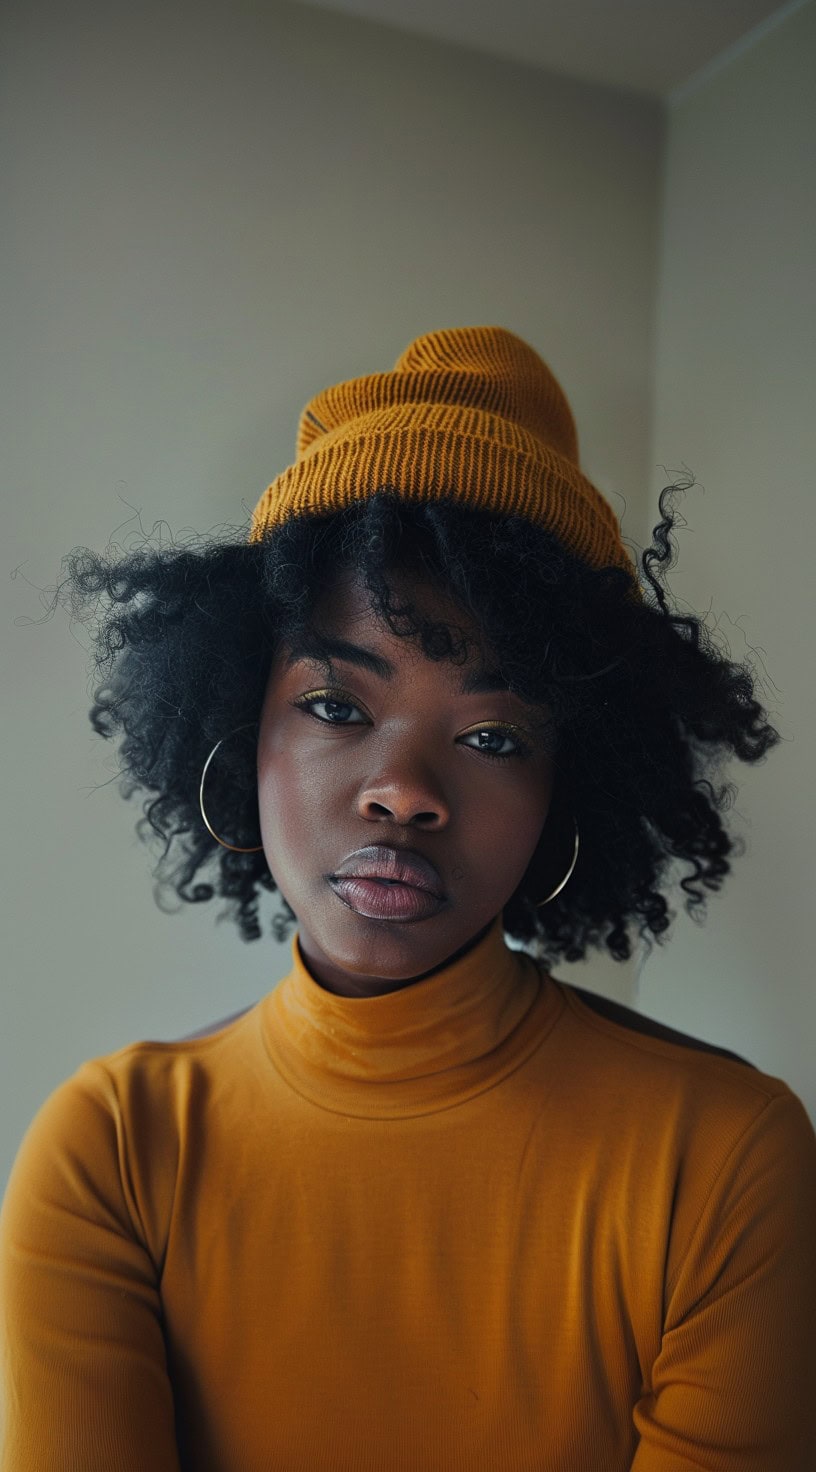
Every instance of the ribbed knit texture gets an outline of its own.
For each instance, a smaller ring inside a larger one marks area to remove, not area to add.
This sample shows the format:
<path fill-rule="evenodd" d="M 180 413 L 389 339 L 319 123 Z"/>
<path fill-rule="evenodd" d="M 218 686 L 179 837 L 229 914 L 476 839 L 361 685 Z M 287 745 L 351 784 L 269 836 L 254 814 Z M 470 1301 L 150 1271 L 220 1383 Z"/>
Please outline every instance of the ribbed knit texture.
<path fill-rule="evenodd" d="M 566 396 L 549 368 L 529 345 L 505 328 L 474 327 L 443 330 L 420 337 L 400 356 L 392 372 L 368 375 L 327 388 L 308 403 L 300 416 L 296 462 L 281 473 L 261 496 L 253 515 L 249 541 L 257 541 L 288 517 L 335 511 L 386 487 L 409 500 L 427 503 L 444 495 L 476 508 L 521 516 L 554 532 L 566 547 L 593 567 L 621 566 L 633 577 L 632 595 L 640 597 L 634 565 L 621 540 L 618 521 L 610 505 L 579 469 L 576 429 Z"/>
<path fill-rule="evenodd" d="M 504 942 L 499 920 L 472 950 L 424 981 L 385 995 L 351 999 L 328 992 L 311 977 L 293 938 L 291 974 L 251 1009 L 209 1038 L 133 1045 L 84 1064 L 41 1106 L 20 1147 L 0 1216 L 6 1440 L 2 1472 L 770 1472 L 812 1472 L 816 1464 L 816 1137 L 801 1103 L 784 1083 L 744 1064 L 640 1034 L 607 1019 Z"/>

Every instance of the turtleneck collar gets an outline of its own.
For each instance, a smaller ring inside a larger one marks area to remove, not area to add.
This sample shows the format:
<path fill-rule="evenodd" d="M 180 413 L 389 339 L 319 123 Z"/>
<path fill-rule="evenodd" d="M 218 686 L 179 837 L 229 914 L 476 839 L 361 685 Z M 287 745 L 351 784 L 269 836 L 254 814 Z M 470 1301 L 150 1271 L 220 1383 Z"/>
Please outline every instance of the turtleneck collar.
<path fill-rule="evenodd" d="M 379 996 L 349 998 L 326 990 L 310 974 L 295 933 L 292 942 L 292 970 L 263 1001 L 262 1025 L 267 1046 L 276 1068 L 297 1092 L 326 1108 L 347 1114 L 393 1117 L 439 1110 L 492 1086 L 533 1049 L 558 1006 L 557 993 L 532 957 L 506 946 L 500 914 L 474 947 L 421 981 Z"/>

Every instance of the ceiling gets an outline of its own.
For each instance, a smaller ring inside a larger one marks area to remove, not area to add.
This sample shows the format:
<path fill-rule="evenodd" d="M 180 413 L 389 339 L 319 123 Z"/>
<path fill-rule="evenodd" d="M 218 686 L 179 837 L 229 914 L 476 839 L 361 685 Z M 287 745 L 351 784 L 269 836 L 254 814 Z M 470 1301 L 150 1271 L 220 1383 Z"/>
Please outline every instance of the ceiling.
<path fill-rule="evenodd" d="M 780 6 L 777 0 L 499 0 L 352 0 L 319 0 L 318 8 L 371 20 L 397 29 L 450 42 L 594 83 L 616 86 L 666 100 L 700 71 L 773 17 L 780 18 L 799 5 L 795 2 Z"/>

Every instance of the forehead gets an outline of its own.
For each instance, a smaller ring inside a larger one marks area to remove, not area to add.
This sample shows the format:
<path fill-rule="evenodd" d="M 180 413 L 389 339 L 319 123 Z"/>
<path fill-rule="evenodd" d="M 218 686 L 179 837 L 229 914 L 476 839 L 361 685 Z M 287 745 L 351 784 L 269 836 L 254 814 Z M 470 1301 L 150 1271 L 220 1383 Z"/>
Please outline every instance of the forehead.
<path fill-rule="evenodd" d="M 410 600 L 424 618 L 452 625 L 457 661 L 429 659 L 416 638 L 397 635 L 372 609 L 370 592 L 357 574 L 345 574 L 321 597 L 310 622 L 309 629 L 287 639 L 279 653 L 280 667 L 285 671 L 301 658 L 316 660 L 330 670 L 333 659 L 344 660 L 368 670 L 386 680 L 392 679 L 399 667 L 409 666 L 409 675 L 422 663 L 439 681 L 473 693 L 508 690 L 476 621 L 449 595 L 426 582 L 399 573 L 388 578 L 398 604 L 404 599 Z M 462 658 L 461 635 L 467 639 L 467 659 Z"/>
<path fill-rule="evenodd" d="M 342 573 L 319 601 L 306 631 L 282 641 L 273 660 L 267 694 L 304 658 L 325 670 L 330 679 L 335 677 L 333 663 L 335 658 L 372 673 L 387 684 L 404 671 L 410 679 L 418 660 L 430 678 L 459 695 L 494 694 L 549 734 L 553 724 L 551 706 L 527 699 L 516 690 L 511 691 L 487 640 L 478 625 L 452 597 L 430 583 L 401 574 L 389 576 L 389 585 L 398 598 L 408 597 L 423 615 L 453 624 L 457 646 L 460 632 L 469 639 L 466 661 L 430 660 L 414 638 L 401 637 L 377 619 L 366 584 L 357 574 Z"/>
<path fill-rule="evenodd" d="M 371 595 L 361 574 L 352 570 L 342 569 L 320 599 L 311 618 L 311 627 L 322 634 L 339 636 L 383 649 L 394 662 L 403 664 L 426 659 L 417 637 L 400 637 L 373 609 Z M 401 569 L 387 572 L 392 609 L 398 611 L 403 603 L 410 603 L 421 620 L 443 623 L 450 627 L 457 650 L 457 663 L 462 657 L 460 646 L 463 635 L 467 640 L 467 667 L 490 661 L 489 644 L 475 617 L 462 607 L 453 596 L 430 581 Z M 450 668 L 449 660 L 439 661 L 440 669 Z"/>
<path fill-rule="evenodd" d="M 378 628 L 386 637 L 393 636 L 388 626 L 380 623 L 371 605 L 371 596 L 360 574 L 344 570 L 338 576 L 319 602 L 315 613 L 314 624 L 328 632 L 340 632 L 352 627 Z M 389 586 L 398 598 L 410 600 L 425 616 L 454 623 L 467 632 L 469 637 L 479 640 L 480 632 L 476 623 L 455 600 L 453 596 L 428 583 L 401 571 L 388 574 Z"/>

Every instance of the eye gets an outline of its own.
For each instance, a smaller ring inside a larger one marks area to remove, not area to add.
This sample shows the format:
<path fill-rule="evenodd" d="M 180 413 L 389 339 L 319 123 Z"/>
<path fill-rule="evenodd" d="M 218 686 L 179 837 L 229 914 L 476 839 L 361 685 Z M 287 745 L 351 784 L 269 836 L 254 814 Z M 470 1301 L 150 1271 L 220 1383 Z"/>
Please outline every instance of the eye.
<path fill-rule="evenodd" d="M 465 734 L 467 738 L 474 736 L 478 737 L 478 745 L 471 748 L 488 757 L 494 759 L 503 760 L 518 756 L 527 756 L 529 748 L 522 742 L 511 727 L 487 725 Z M 500 745 L 506 742 L 511 742 L 511 750 L 501 750 L 491 746 L 485 737 L 497 739 Z"/>
<path fill-rule="evenodd" d="M 329 688 L 298 697 L 291 702 L 294 707 L 303 710 L 312 718 L 323 724 L 339 726 L 367 723 L 365 716 L 359 721 L 348 720 L 346 713 L 352 711 L 360 712 L 360 707 L 347 698 L 347 692 L 338 688 Z M 515 757 L 526 757 L 530 748 L 513 726 L 485 724 L 459 738 L 463 744 L 472 737 L 478 738 L 478 744 L 469 748 L 490 759 L 503 761 Z M 320 716 L 314 708 L 322 705 L 328 714 Z M 497 749 L 510 742 L 510 750 Z"/>
<path fill-rule="evenodd" d="M 354 710 L 359 711 L 359 707 L 344 697 L 346 693 L 339 689 L 325 689 L 296 699 L 291 703 L 297 708 L 305 710 L 308 715 L 324 724 L 342 725 L 347 724 L 360 724 L 366 722 L 350 721 L 343 717 L 343 712 Z M 326 716 L 317 715 L 312 706 L 323 705 L 330 714 Z"/>

